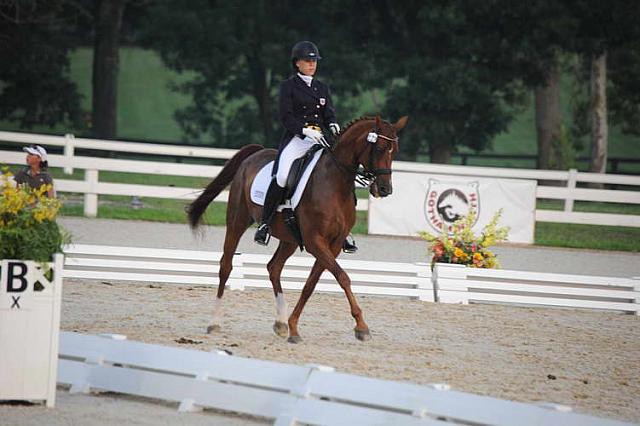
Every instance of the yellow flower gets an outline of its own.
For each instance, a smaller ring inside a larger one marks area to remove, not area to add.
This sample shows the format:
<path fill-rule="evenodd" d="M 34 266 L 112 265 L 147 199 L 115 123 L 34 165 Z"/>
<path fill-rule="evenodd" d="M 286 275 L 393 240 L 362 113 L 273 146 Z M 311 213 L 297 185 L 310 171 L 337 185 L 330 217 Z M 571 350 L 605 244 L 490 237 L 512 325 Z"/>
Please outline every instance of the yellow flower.
<path fill-rule="evenodd" d="M 477 236 L 473 233 L 472 228 L 477 215 L 477 211 L 471 210 L 467 216 L 460 219 L 451 226 L 443 226 L 439 235 L 434 235 L 423 231 L 419 235 L 430 243 L 430 251 L 432 255 L 432 263 L 448 258 L 451 263 L 457 263 L 480 268 L 494 268 L 499 266 L 495 254 L 486 248 L 507 238 L 509 227 L 498 227 L 498 222 L 502 213 L 502 209 L 497 211 L 490 222 L 484 227 L 481 234 Z M 469 247 L 471 252 L 467 253 L 464 247 Z"/>

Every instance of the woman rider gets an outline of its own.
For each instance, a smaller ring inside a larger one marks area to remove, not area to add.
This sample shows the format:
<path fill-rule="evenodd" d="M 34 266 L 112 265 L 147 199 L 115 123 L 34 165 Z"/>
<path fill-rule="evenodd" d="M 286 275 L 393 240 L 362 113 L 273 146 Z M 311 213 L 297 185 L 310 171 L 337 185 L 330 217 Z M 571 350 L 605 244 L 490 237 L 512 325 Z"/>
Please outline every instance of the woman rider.
<path fill-rule="evenodd" d="M 277 207 L 282 201 L 289 170 L 294 160 L 304 155 L 311 146 L 322 141 L 323 137 L 322 129 L 328 129 L 335 137 L 341 130 L 337 122 L 329 88 L 323 83 L 314 78 L 320 56 L 319 51 L 315 44 L 309 41 L 301 41 L 293 46 L 291 56 L 292 65 L 296 74 L 281 83 L 279 94 L 279 107 L 280 119 L 285 129 L 285 132 L 279 146 L 274 175 L 265 198 L 261 223 L 253 239 L 258 243 L 267 246 L 270 230 L 270 225 Z M 347 240 L 343 244 L 344 252 L 355 252 L 358 248 Z"/>

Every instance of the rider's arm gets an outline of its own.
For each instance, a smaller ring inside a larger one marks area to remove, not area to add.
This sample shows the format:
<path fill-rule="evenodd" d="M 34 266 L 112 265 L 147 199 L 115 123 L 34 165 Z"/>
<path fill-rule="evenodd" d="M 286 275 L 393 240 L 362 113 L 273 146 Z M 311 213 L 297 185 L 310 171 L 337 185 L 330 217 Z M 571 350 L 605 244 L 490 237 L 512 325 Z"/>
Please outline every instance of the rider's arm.
<path fill-rule="evenodd" d="M 279 94 L 279 107 L 280 119 L 286 130 L 295 135 L 302 135 L 302 130 L 304 126 L 304 122 L 296 118 L 294 114 L 293 95 L 292 85 L 290 84 L 290 80 L 281 83 Z"/>

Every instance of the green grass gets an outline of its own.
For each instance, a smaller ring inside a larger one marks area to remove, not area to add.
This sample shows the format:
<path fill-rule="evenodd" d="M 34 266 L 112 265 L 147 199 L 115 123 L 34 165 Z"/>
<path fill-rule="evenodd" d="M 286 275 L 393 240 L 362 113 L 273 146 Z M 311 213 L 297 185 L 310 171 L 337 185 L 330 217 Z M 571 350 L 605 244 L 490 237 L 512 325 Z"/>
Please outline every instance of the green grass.
<path fill-rule="evenodd" d="M 635 228 L 604 226 L 565 224 L 536 222 L 535 245 L 640 252 L 640 229 Z M 132 209 L 131 204 L 131 197 L 119 196 L 101 196 L 98 212 L 98 218 L 154 221 L 176 223 L 187 223 L 184 208 L 187 202 L 182 201 L 142 197 L 143 207 L 139 209 Z M 206 212 L 204 222 L 210 225 L 225 226 L 226 210 L 226 203 L 212 203 Z M 82 198 L 72 194 L 68 196 L 61 214 L 65 216 L 83 216 Z M 358 211 L 357 220 L 352 232 L 356 234 L 366 234 L 368 229 L 367 220 L 367 212 Z M 609 211 L 608 207 L 598 206 L 606 203 L 589 203 L 592 211 Z M 550 208 L 559 206 L 550 206 L 545 203 L 539 203 L 539 207 Z"/>
<path fill-rule="evenodd" d="M 563 247 L 596 249 L 603 250 L 612 250 L 640 252 L 640 229 L 638 228 L 568 224 L 537 222 L 535 232 L 535 245 Z"/>

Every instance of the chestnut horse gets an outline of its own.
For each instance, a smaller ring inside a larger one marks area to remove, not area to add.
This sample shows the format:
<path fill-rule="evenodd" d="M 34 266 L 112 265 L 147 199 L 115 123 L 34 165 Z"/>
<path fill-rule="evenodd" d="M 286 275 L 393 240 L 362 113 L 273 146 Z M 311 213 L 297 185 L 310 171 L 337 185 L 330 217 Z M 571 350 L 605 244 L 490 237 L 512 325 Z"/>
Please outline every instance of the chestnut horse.
<path fill-rule="evenodd" d="M 287 259 L 296 251 L 297 244 L 284 223 L 281 212 L 276 214 L 271 227 L 272 235 L 280 241 L 277 249 L 267 266 L 276 299 L 277 316 L 273 329 L 279 336 L 286 337 L 289 332 L 288 342 L 296 343 L 301 340 L 298 330 L 299 317 L 317 282 L 325 269 L 331 272 L 345 293 L 355 322 L 355 337 L 360 340 L 369 340 L 370 333 L 362 312 L 351 290 L 351 280 L 336 260 L 344 241 L 354 224 L 356 217 L 354 194 L 354 182 L 359 166 L 363 166 L 369 182 L 369 192 L 376 197 L 384 197 L 392 194 L 391 165 L 398 148 L 398 133 L 408 121 L 406 116 L 391 124 L 378 118 L 362 117 L 348 124 L 338 137 L 332 149 L 321 156 L 308 182 L 296 211 L 298 222 L 306 249 L 316 259 L 296 305 L 287 322 L 287 311 L 280 280 L 281 272 Z M 262 207 L 251 201 L 250 190 L 254 178 L 264 165 L 275 159 L 277 152 L 252 143 L 243 147 L 227 162 L 220 173 L 187 209 L 190 224 L 195 230 L 207 207 L 220 192 L 230 184 L 226 218 L 226 231 L 223 254 L 220 263 L 217 297 L 214 303 L 213 324 L 206 329 L 208 333 L 219 329 L 221 324 L 221 302 L 227 280 L 232 269 L 232 260 L 240 238 L 250 225 L 260 220 Z"/>

